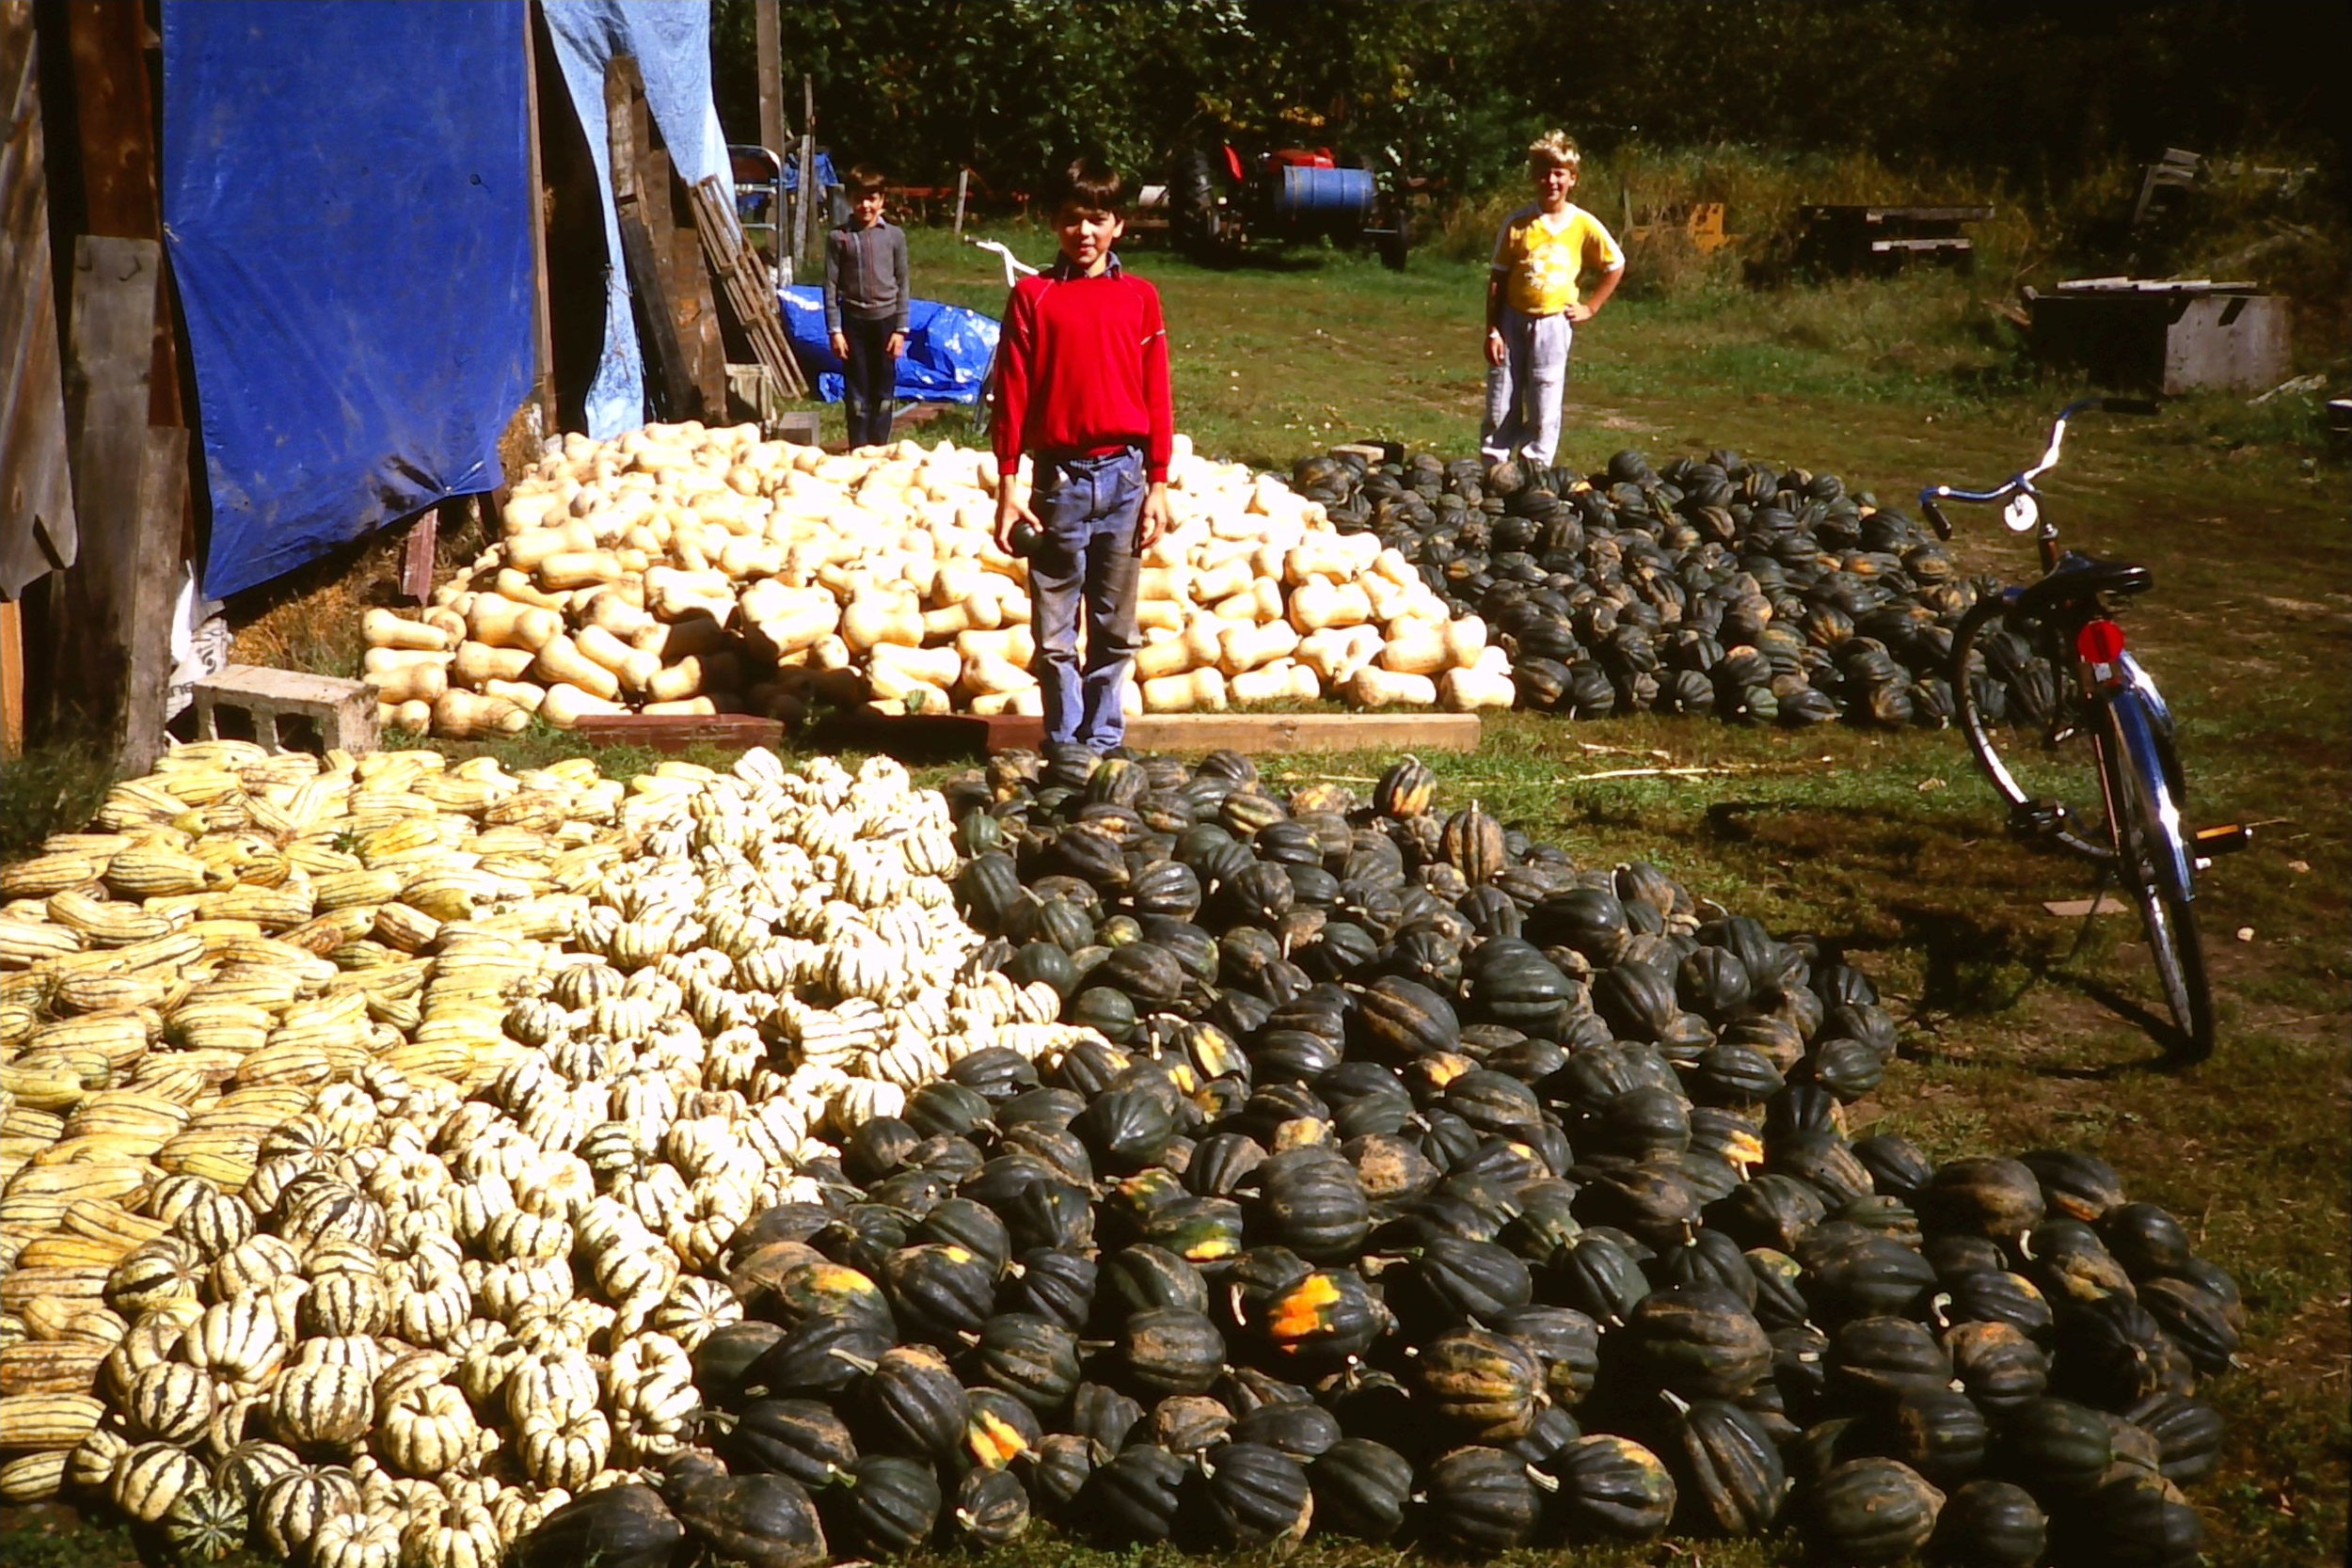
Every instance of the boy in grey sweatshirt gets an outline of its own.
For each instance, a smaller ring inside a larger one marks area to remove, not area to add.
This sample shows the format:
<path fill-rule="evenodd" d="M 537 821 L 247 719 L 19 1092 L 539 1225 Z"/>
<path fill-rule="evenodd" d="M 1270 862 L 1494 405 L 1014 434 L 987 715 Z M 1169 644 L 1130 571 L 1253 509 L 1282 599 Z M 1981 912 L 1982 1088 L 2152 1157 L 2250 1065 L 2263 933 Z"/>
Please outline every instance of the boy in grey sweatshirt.
<path fill-rule="evenodd" d="M 845 406 L 850 448 L 887 443 L 891 439 L 897 359 L 903 355 L 910 312 L 909 267 L 904 230 L 885 219 L 886 182 L 878 170 L 861 164 L 850 169 L 846 183 L 851 206 L 850 220 L 829 231 L 825 249 L 824 307 L 831 345 L 845 366 Z"/>

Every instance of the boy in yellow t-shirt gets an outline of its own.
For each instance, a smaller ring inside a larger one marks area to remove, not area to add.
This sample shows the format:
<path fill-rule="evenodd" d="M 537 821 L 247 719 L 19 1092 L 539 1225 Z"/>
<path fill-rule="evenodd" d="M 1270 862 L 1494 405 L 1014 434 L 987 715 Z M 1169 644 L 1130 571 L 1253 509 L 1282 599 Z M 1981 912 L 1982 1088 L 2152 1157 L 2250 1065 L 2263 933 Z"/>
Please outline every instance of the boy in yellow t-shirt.
<path fill-rule="evenodd" d="M 1486 293 L 1487 401 L 1480 449 L 1490 463 L 1519 456 L 1543 467 L 1551 465 L 1558 445 L 1562 398 L 1574 327 L 1596 315 L 1622 280 L 1625 261 L 1621 248 L 1598 221 L 1568 200 L 1579 181 L 1581 153 L 1565 134 L 1553 130 L 1535 139 L 1527 151 L 1537 200 L 1510 215 L 1498 236 Z M 1599 274 L 1588 297 L 1579 288 L 1587 270 Z"/>

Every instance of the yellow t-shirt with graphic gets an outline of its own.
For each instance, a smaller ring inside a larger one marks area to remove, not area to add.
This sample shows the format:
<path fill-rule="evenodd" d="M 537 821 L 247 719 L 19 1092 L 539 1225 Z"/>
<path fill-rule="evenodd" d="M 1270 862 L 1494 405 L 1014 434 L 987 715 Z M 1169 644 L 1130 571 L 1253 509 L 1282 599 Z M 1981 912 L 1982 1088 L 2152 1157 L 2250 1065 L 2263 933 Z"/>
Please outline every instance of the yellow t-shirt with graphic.
<path fill-rule="evenodd" d="M 1505 302 L 1513 309 L 1530 316 L 1556 315 L 1580 300 L 1579 279 L 1587 267 L 1604 273 L 1622 267 L 1625 259 L 1616 242 L 1594 215 L 1572 204 L 1557 218 L 1549 217 L 1533 203 L 1511 215 L 1499 233 L 1493 260 L 1493 270 L 1506 275 Z"/>

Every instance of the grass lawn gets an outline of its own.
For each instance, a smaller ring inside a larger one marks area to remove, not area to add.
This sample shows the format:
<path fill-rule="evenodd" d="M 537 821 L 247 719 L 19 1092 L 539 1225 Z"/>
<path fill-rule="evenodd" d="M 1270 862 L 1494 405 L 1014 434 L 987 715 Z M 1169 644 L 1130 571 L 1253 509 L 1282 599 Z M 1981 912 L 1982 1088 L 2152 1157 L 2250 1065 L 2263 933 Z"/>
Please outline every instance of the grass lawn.
<path fill-rule="evenodd" d="M 2157 1069 L 2149 1016 L 2162 1007 L 2135 920 L 2053 917 L 2043 901 L 2087 897 L 2096 878 L 2081 863 L 2013 844 L 1953 732 L 1752 731 L 1704 721 L 1494 719 L 1479 753 L 1431 758 L 1454 804 L 1474 797 L 1595 863 L 1647 858 L 1733 910 L 1816 934 L 1876 976 L 1904 1026 L 1904 1058 L 1858 1119 L 1914 1137 L 1937 1157 L 2069 1145 L 2111 1160 L 2135 1196 L 2165 1203 L 2243 1284 L 2250 1315 L 2241 1370 L 2211 1389 L 2233 1421 L 2224 1471 L 2196 1490 L 2216 1564 L 2341 1563 L 2352 1440 L 2346 1198 L 2352 1129 L 2346 1050 L 2351 740 L 2343 659 L 2352 627 L 2352 540 L 2341 465 L 2319 460 L 2289 416 L 2219 396 L 2181 401 L 2150 421 L 2085 421 L 2051 490 L 2068 542 L 2090 553 L 2128 553 L 2156 567 L 2158 590 L 2130 609 L 2133 641 L 2179 713 L 2195 818 L 2256 823 L 2254 848 L 2216 867 L 2200 891 L 2224 1039 L 2213 1061 L 2184 1073 Z M 2026 462 L 2066 388 L 2026 381 L 1965 277 L 1940 274 L 1780 294 L 1645 297 L 1636 283 L 1577 342 L 1562 462 L 1592 468 L 1623 445 L 1663 458 L 1717 447 L 1833 472 L 1893 503 L 1933 480 L 1989 483 Z M 1362 258 L 1309 252 L 1220 273 L 1140 251 L 1130 260 L 1163 287 L 1174 346 L 1179 422 L 1204 451 L 1274 467 L 1330 442 L 1379 436 L 1459 454 L 1471 450 L 1481 397 L 1479 266 L 1422 255 L 1400 277 Z M 1003 295 L 993 259 L 928 231 L 914 237 L 917 293 L 993 310 Z M 1955 546 L 1977 571 L 2024 571 L 2031 550 L 1977 514 Z M 1268 758 L 1272 777 L 1369 782 L 1389 756 Z M 0 1538 L 8 1563 L 66 1561 L 35 1520 Z M 1786 1542 L 1705 1546 L 1710 1565 L 1800 1561 Z M 998 1555 L 1004 1563 L 1109 1560 L 1050 1542 Z M 1294 1561 L 1369 1564 L 1373 1554 L 1315 1546 Z M 1009 237 L 1030 261 L 1049 259 L 1050 239 L 1032 230 Z M 1621 1560 L 1698 1560 L 1685 1543 Z M 951 412 L 923 434 L 965 436 L 969 422 Z"/>

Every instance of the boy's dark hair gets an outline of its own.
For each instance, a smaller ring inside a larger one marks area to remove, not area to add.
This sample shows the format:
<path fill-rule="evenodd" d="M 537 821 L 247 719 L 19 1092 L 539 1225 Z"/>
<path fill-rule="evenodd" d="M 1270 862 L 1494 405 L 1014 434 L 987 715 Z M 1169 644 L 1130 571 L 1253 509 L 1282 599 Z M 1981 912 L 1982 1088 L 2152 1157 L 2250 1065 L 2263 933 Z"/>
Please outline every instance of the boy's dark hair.
<path fill-rule="evenodd" d="M 1089 157 L 1079 157 L 1060 172 L 1051 190 L 1055 213 L 1073 206 L 1084 212 L 1104 213 L 1119 216 L 1125 215 L 1126 188 L 1122 178 L 1106 165 Z"/>
<path fill-rule="evenodd" d="M 844 182 L 847 195 L 853 200 L 884 191 L 887 185 L 887 180 L 883 172 L 870 165 L 861 163 L 852 166 L 848 171 Z"/>

